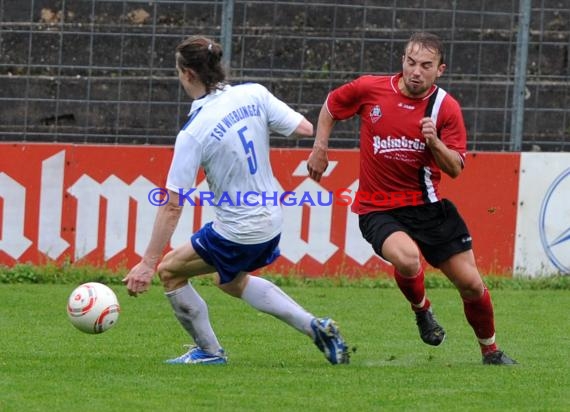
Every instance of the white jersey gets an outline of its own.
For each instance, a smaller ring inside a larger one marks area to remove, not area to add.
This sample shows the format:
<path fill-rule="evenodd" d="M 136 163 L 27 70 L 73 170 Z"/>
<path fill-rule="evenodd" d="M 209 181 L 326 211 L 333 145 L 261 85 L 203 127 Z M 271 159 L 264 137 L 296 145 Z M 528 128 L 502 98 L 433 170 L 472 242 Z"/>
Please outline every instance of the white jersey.
<path fill-rule="evenodd" d="M 274 96 L 262 85 L 250 83 L 232 87 L 228 85 L 193 102 L 188 121 L 176 138 L 174 153 L 167 180 L 166 188 L 175 192 L 190 193 L 185 200 L 185 207 L 193 207 L 188 200 L 192 197 L 202 203 L 214 205 L 216 219 L 212 222 L 214 230 L 227 239 L 240 244 L 255 244 L 270 240 L 281 232 L 282 214 L 277 189 L 269 160 L 269 137 L 270 131 L 287 136 L 291 135 L 304 118 Z M 204 168 L 209 188 L 211 193 L 199 193 L 194 186 L 199 166 Z M 211 194 L 213 199 L 203 200 Z"/>

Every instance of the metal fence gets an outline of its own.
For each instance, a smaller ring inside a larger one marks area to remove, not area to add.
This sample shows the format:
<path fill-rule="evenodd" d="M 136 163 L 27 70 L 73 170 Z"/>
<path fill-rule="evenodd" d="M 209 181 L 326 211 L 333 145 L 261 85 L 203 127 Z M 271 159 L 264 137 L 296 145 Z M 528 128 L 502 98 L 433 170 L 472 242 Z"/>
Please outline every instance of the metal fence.
<path fill-rule="evenodd" d="M 521 150 L 570 151 L 570 0 L 414 0 L 294 1 L 188 0 L 134 1 L 112 0 L 0 0 L 0 140 L 21 141 L 117 143 L 138 144 L 171 144 L 184 120 L 190 102 L 180 87 L 174 69 L 174 47 L 187 35 L 200 33 L 220 40 L 224 44 L 232 82 L 255 81 L 263 84 L 314 122 L 327 93 L 333 88 L 363 73 L 392 73 L 400 70 L 403 44 L 413 31 L 426 30 L 439 34 L 447 43 L 447 70 L 439 83 L 462 103 L 468 132 L 470 150 Z M 357 120 L 338 123 L 330 144 L 336 147 L 357 147 Z M 292 141 L 276 136 L 272 138 L 272 146 L 305 147 L 313 143 L 309 140 Z"/>

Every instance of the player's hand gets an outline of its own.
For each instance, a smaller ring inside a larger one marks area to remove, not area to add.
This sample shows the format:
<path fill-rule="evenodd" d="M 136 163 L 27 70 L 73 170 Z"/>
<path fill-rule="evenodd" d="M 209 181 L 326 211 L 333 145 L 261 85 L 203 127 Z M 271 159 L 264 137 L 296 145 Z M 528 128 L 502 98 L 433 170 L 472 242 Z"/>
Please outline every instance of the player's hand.
<path fill-rule="evenodd" d="M 316 181 L 319 182 L 323 174 L 326 170 L 328 166 L 328 157 L 327 152 L 325 149 L 314 147 L 308 159 L 307 164 L 307 169 L 311 178 Z"/>
<path fill-rule="evenodd" d="M 422 134 L 426 141 L 427 147 L 432 147 L 436 145 L 439 141 L 437 134 L 436 126 L 433 120 L 429 117 L 425 117 L 420 120 L 420 126 Z"/>
<path fill-rule="evenodd" d="M 149 289 L 154 272 L 155 272 L 153 267 L 149 265 L 143 260 L 131 269 L 129 273 L 125 277 L 122 281 L 126 286 L 129 295 L 136 297 L 140 294 L 145 292 Z"/>

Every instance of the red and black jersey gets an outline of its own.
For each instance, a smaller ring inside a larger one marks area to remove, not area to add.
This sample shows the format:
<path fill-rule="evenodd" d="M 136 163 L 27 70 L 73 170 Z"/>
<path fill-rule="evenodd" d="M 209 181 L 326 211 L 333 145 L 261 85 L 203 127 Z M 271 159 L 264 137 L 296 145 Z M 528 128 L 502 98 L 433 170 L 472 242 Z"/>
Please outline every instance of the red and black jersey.
<path fill-rule="evenodd" d="M 464 162 L 466 151 L 466 131 L 459 103 L 442 89 L 434 85 L 426 97 L 416 99 L 408 97 L 401 93 L 397 86 L 402 73 L 392 76 L 363 76 L 332 91 L 327 97 L 326 106 L 334 120 L 344 120 L 358 114 L 360 118 L 360 159 L 359 188 L 351 208 L 357 215 L 404 206 L 432 203 L 440 200 L 438 188 L 441 177 L 441 172 L 421 133 L 420 120 L 424 117 L 431 96 L 437 91 L 435 99 L 431 99 L 432 109 L 431 116 L 435 122 L 439 137 L 447 147 L 457 152 Z"/>

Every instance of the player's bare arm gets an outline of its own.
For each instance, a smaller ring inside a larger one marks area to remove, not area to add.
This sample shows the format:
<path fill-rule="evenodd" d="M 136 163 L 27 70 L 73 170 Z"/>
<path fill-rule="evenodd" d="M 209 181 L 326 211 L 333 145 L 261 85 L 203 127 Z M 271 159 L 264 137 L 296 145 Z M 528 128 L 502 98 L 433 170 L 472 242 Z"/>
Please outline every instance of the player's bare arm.
<path fill-rule="evenodd" d="M 139 293 L 147 292 L 159 261 L 172 236 L 182 212 L 182 206 L 179 201 L 179 194 L 169 190 L 169 201 L 163 206 L 159 208 L 156 216 L 150 241 L 141 261 L 134 267 L 131 270 L 123 280 L 123 283 L 126 284 L 129 295 L 136 297 Z"/>
<path fill-rule="evenodd" d="M 305 118 L 303 118 L 293 133 L 292 136 L 297 137 L 308 137 L 313 136 L 314 128 L 312 123 L 310 122 Z"/>
<path fill-rule="evenodd" d="M 442 171 L 450 176 L 450 177 L 455 178 L 462 172 L 462 162 L 459 154 L 455 151 L 448 148 L 438 137 L 436 127 L 432 119 L 427 116 L 420 121 L 421 130 L 427 145 L 430 149 L 434 157 L 437 164 Z"/>
<path fill-rule="evenodd" d="M 335 123 L 335 121 L 328 111 L 325 103 L 322 107 L 318 118 L 315 142 L 311 153 L 308 158 L 307 167 L 310 177 L 318 182 L 321 178 L 328 166 L 328 144 L 329 138 Z"/>

